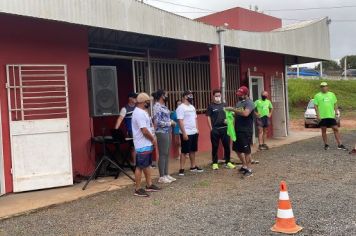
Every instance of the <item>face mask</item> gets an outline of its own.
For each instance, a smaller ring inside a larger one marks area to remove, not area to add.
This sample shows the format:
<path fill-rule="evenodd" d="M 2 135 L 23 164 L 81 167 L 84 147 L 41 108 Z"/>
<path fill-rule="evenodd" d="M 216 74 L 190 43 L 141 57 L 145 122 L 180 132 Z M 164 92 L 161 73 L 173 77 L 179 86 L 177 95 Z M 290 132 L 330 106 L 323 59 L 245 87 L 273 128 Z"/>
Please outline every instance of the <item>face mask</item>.
<path fill-rule="evenodd" d="M 238 100 L 241 101 L 245 100 L 244 97 L 238 97 Z"/>
<path fill-rule="evenodd" d="M 147 109 L 150 107 L 150 103 L 145 103 L 144 107 Z"/>
<path fill-rule="evenodd" d="M 168 96 L 163 96 L 164 103 L 165 102 L 169 101 L 168 100 Z"/>
<path fill-rule="evenodd" d="M 266 100 L 267 98 L 267 96 L 262 96 L 262 100 Z"/>
<path fill-rule="evenodd" d="M 192 95 L 189 95 L 187 98 L 188 102 L 191 103 L 192 103 L 194 99 Z"/>
<path fill-rule="evenodd" d="M 214 97 L 215 102 L 220 103 L 221 101 L 221 97 Z"/>

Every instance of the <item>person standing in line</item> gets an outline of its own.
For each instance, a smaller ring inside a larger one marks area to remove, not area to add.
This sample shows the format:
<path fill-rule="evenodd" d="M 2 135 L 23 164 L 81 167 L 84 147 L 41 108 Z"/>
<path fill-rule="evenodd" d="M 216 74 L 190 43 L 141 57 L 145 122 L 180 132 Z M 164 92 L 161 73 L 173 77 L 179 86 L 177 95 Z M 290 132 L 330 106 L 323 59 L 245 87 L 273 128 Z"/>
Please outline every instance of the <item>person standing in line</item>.
<path fill-rule="evenodd" d="M 157 142 L 156 138 L 154 134 L 154 129 L 151 118 L 148 113 L 148 110 L 150 106 L 151 98 L 145 93 L 140 93 L 137 97 L 137 105 L 132 115 L 132 129 L 134 146 L 136 151 L 136 158 L 135 181 L 135 189 L 134 196 L 147 197 L 150 195 L 146 192 L 156 192 L 162 190 L 152 183 L 151 171 L 152 157 L 154 147 L 157 147 Z M 146 189 L 141 188 L 141 184 L 142 172 L 144 173 L 147 185 L 146 184 Z"/>
<path fill-rule="evenodd" d="M 192 105 L 193 99 L 193 94 L 189 89 L 183 93 L 182 98 L 182 104 L 178 107 L 176 111 L 177 113 L 177 117 L 179 125 L 181 132 L 181 154 L 179 175 L 184 177 L 184 169 L 186 157 L 189 155 L 190 161 L 190 172 L 203 172 L 203 169 L 199 168 L 196 164 L 196 160 L 195 156 L 198 149 L 198 134 L 199 136 L 198 126 L 197 115 L 195 107 Z"/>
<path fill-rule="evenodd" d="M 134 109 L 135 111 L 136 105 L 137 93 L 133 92 L 132 92 L 128 94 L 128 104 L 121 109 L 119 115 L 119 116 L 116 122 L 115 127 L 116 130 L 119 129 L 123 121 L 124 121 L 125 126 L 127 131 L 127 135 L 128 139 L 133 137 L 132 132 L 132 116 Z M 132 140 L 131 139 L 129 143 L 130 147 L 131 157 L 130 163 L 134 166 L 136 155 L 134 145 Z"/>
<path fill-rule="evenodd" d="M 158 161 L 159 173 L 160 177 L 158 181 L 160 183 L 170 183 L 177 180 L 168 174 L 168 169 L 171 140 L 171 133 L 172 127 L 176 126 L 176 123 L 170 119 L 170 111 L 165 104 L 168 100 L 168 94 L 163 90 L 159 90 L 152 94 L 156 102 L 155 103 L 153 109 L 153 118 L 155 129 L 155 133 L 157 137 L 158 151 L 159 157 Z"/>
<path fill-rule="evenodd" d="M 235 108 L 226 108 L 226 110 L 233 111 L 235 114 L 235 122 L 236 140 L 233 144 L 233 149 L 237 154 L 242 163 L 242 166 L 239 171 L 244 174 L 245 177 L 253 176 L 251 165 L 252 158 L 251 153 L 251 147 L 253 131 L 253 112 L 255 108 L 254 102 L 248 97 L 249 91 L 246 86 L 242 86 L 237 90 L 238 102 Z"/>
<path fill-rule="evenodd" d="M 259 150 L 268 150 L 269 148 L 265 142 L 267 140 L 267 136 L 268 128 L 270 125 L 270 117 L 272 116 L 273 110 L 273 106 L 271 102 L 268 98 L 268 94 L 269 95 L 267 91 L 263 91 L 261 94 L 261 99 L 259 99 L 255 101 L 255 105 L 256 109 L 255 108 L 256 122 L 256 127 L 257 125 L 259 135 L 258 136 L 259 146 Z"/>
<path fill-rule="evenodd" d="M 233 169 L 236 167 L 231 163 L 230 158 L 231 151 L 230 150 L 230 139 L 227 133 L 227 125 L 225 112 L 224 108 L 226 107 L 226 103 L 222 102 L 221 91 L 222 90 L 216 89 L 212 92 L 213 98 L 213 102 L 209 106 L 206 113 L 208 122 L 208 125 L 210 129 L 210 136 L 212 147 L 212 170 L 219 170 L 218 159 L 218 152 L 220 139 L 224 148 L 225 167 L 229 169 Z"/>
<path fill-rule="evenodd" d="M 313 100 L 315 107 L 317 118 L 319 121 L 319 125 L 321 129 L 323 141 L 324 141 L 324 149 L 327 150 L 329 149 L 328 141 L 326 132 L 328 128 L 332 128 L 338 146 L 336 147 L 340 150 L 347 151 L 347 148 L 342 144 L 340 135 L 336 120 L 336 115 L 338 108 L 337 103 L 337 99 L 334 93 L 329 91 L 327 82 L 322 82 L 320 85 L 320 92 L 315 95 Z"/>
<path fill-rule="evenodd" d="M 178 156 L 175 158 L 178 160 L 180 159 L 181 151 L 181 150 L 180 131 L 178 123 L 177 115 L 176 110 L 175 110 L 171 112 L 171 116 L 169 117 L 177 124 L 173 127 L 172 134 L 172 138 L 174 146 L 176 147 L 178 151 Z M 181 100 L 177 100 L 175 103 L 175 109 L 177 109 L 180 104 L 181 106 Z"/>

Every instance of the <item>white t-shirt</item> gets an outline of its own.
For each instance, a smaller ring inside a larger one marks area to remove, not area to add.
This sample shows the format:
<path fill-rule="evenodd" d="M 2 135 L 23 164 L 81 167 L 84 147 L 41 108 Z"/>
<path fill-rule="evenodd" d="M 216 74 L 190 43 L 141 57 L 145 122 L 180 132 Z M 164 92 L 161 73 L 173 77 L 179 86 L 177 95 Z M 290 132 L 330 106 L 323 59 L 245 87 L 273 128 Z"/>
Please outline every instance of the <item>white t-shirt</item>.
<path fill-rule="evenodd" d="M 192 105 L 191 104 L 187 105 L 182 103 L 177 109 L 176 111 L 178 120 L 183 120 L 185 130 L 187 135 L 192 135 L 197 133 L 197 127 L 196 120 L 197 116 L 195 107 Z"/>
<path fill-rule="evenodd" d="M 152 133 L 150 134 L 154 134 L 154 130 L 152 122 L 150 117 L 148 113 L 144 110 L 140 108 L 136 107 L 136 108 L 133 113 L 132 118 L 132 124 L 133 140 L 135 148 L 135 149 L 139 149 L 144 147 L 148 147 L 153 145 L 151 141 L 144 136 L 141 130 L 141 128 L 146 128 Z"/>

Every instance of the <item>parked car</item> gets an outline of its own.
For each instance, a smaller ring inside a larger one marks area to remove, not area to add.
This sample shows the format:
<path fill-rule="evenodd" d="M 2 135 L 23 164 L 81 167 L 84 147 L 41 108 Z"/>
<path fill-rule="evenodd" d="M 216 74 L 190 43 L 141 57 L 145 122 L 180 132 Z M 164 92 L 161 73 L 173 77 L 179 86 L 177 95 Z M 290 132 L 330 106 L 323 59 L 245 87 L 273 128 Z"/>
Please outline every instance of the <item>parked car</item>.
<path fill-rule="evenodd" d="M 355 77 L 356 77 L 356 69 L 347 69 L 346 72 L 346 76 Z M 342 74 L 342 76 L 345 76 L 345 70 Z"/>
<path fill-rule="evenodd" d="M 315 109 L 315 105 L 314 104 L 313 99 L 311 99 L 308 104 L 304 114 L 305 128 L 308 128 L 312 126 L 318 127 L 319 123 L 319 121 L 318 121 Z M 340 127 L 340 109 L 338 109 L 336 113 L 336 119 L 338 127 Z"/>

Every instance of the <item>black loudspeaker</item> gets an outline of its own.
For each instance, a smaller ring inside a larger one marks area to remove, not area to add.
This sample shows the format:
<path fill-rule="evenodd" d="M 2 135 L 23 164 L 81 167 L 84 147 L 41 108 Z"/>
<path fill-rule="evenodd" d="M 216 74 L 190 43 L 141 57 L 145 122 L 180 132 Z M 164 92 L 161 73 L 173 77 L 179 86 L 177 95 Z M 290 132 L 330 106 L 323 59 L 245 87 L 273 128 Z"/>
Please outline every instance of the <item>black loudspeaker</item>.
<path fill-rule="evenodd" d="M 88 70 L 89 104 L 90 117 L 97 117 L 108 116 L 119 115 L 118 91 L 117 82 L 117 76 L 116 67 L 112 66 L 91 66 Z"/>

